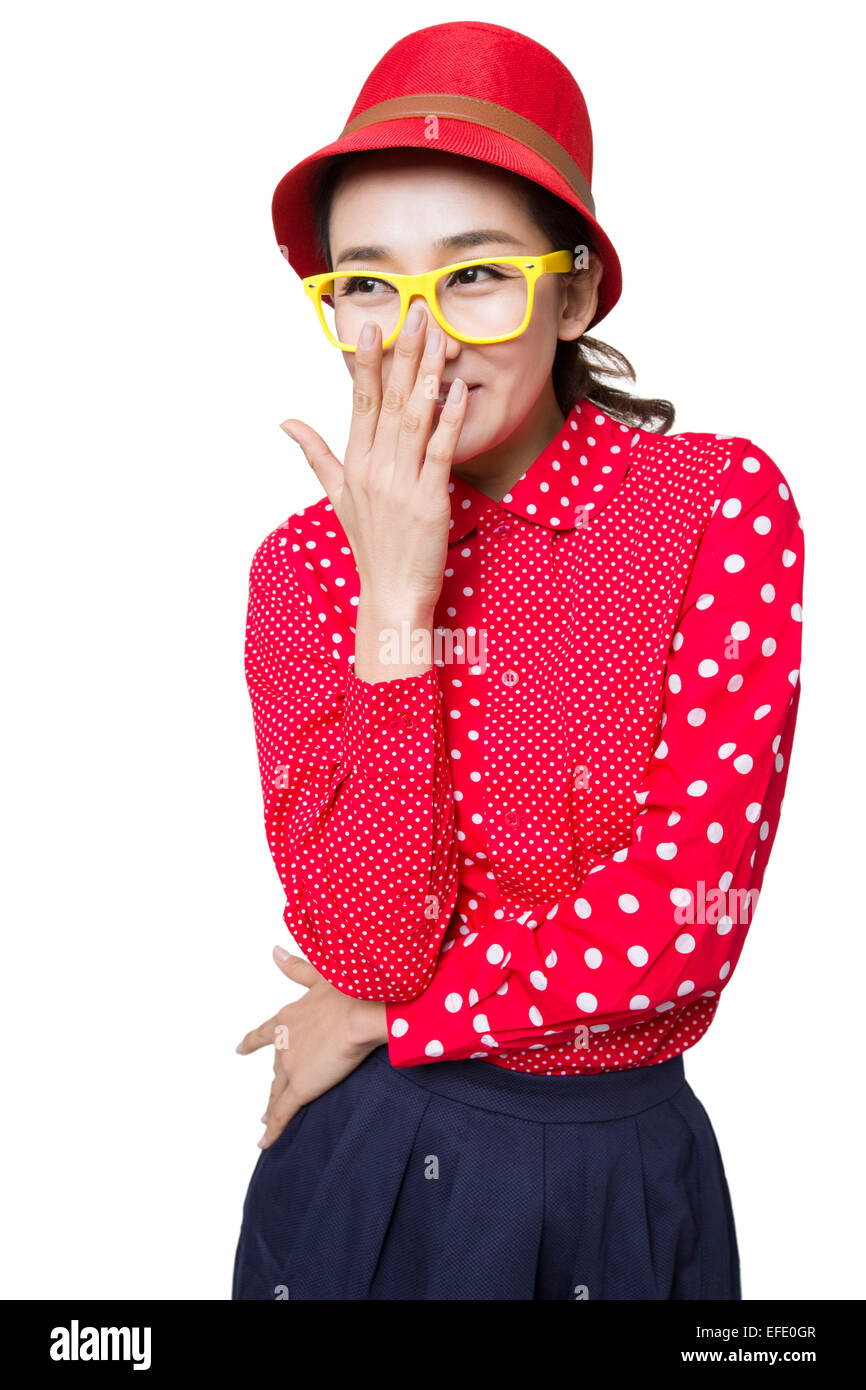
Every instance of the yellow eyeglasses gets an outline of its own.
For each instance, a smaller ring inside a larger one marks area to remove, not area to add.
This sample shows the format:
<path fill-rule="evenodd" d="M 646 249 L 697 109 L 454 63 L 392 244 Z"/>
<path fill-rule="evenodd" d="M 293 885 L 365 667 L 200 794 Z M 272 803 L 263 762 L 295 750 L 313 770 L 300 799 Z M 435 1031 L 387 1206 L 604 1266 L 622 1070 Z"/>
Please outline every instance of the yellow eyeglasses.
<path fill-rule="evenodd" d="M 532 312 L 536 280 L 543 274 L 571 272 L 575 257 L 570 249 L 535 256 L 494 257 L 461 262 L 415 275 L 361 271 L 318 274 L 303 281 L 305 291 L 313 303 L 328 340 L 342 351 L 355 352 L 364 322 L 373 321 L 380 325 L 384 349 L 396 340 L 414 296 L 423 296 L 439 326 L 450 336 L 469 344 L 492 344 L 518 337 L 528 326 Z"/>

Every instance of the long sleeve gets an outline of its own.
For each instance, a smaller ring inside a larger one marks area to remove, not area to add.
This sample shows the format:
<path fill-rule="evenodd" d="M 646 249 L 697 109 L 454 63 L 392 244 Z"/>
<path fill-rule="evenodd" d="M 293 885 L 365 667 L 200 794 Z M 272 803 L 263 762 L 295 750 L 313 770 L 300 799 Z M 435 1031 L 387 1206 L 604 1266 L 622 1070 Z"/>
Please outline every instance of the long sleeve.
<path fill-rule="evenodd" d="M 268 845 L 286 894 L 285 924 L 314 965 L 337 988 L 358 998 L 400 1000 L 417 994 L 430 979 L 458 890 L 453 796 L 442 722 L 441 695 L 435 670 L 379 683 L 364 682 L 346 667 L 345 656 L 330 645 L 278 531 L 260 545 L 251 565 L 245 641 L 245 672 L 253 713 Z"/>
<path fill-rule="evenodd" d="M 397 1066 L 547 1045 L 568 1038 L 580 1024 L 620 1028 L 681 1009 L 701 996 L 717 996 L 730 979 L 742 949 L 777 828 L 798 708 L 804 546 L 799 514 L 778 466 L 750 442 L 725 475 L 692 566 L 666 664 L 659 739 L 638 792 L 631 842 L 591 868 L 573 898 L 552 903 L 508 903 L 485 928 L 447 945 L 428 990 L 408 1003 L 388 1005 L 389 1055 Z"/>

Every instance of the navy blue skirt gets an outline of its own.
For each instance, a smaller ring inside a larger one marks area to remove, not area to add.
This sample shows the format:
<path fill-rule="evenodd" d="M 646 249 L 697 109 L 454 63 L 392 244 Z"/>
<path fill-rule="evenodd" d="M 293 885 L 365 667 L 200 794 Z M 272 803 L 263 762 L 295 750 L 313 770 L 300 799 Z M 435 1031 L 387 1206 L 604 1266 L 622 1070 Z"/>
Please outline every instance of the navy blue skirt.
<path fill-rule="evenodd" d="M 231 1293 L 234 1300 L 737 1300 L 741 1298 L 736 1230 L 721 1155 L 707 1114 L 686 1080 L 682 1057 L 632 1070 L 560 1077 L 511 1072 L 477 1059 L 394 1069 L 383 1044 L 343 1081 L 300 1109 L 278 1139 L 258 1159 L 246 1196 Z"/>

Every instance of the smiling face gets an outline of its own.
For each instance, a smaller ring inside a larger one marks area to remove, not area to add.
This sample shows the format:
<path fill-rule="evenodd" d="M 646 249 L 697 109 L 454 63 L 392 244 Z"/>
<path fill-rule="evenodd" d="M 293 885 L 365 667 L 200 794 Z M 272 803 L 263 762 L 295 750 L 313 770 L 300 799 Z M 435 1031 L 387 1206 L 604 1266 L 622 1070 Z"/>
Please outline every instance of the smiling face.
<path fill-rule="evenodd" d="M 333 270 L 415 274 L 476 257 L 535 255 L 565 248 L 552 245 L 531 217 L 518 183 L 506 172 L 477 161 L 439 151 L 400 149 L 354 155 L 336 185 L 331 205 L 329 238 Z M 555 399 L 551 374 L 558 340 L 578 338 L 591 321 L 597 305 L 601 263 L 592 252 L 589 267 L 576 275 L 546 274 L 537 278 L 531 323 L 518 338 L 480 346 L 448 337 L 443 380 L 446 386 L 458 375 L 472 388 L 454 462 L 455 470 L 472 482 L 495 476 L 503 479 L 502 492 L 537 455 L 562 425 L 563 418 Z M 387 382 L 394 348 L 384 353 L 383 374 Z M 347 368 L 354 374 L 354 353 L 344 353 Z"/>

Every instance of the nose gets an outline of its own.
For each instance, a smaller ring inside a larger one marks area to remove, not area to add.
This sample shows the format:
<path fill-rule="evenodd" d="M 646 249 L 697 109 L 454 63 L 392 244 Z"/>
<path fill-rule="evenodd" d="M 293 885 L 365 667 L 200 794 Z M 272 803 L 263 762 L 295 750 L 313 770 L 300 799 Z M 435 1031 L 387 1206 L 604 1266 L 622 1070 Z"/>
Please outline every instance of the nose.
<path fill-rule="evenodd" d="M 428 302 L 423 295 L 417 294 L 410 297 L 410 306 L 415 303 L 420 303 L 426 315 L 425 333 L 428 329 L 430 324 L 436 322 Z M 446 340 L 446 349 L 445 356 L 447 361 L 453 360 L 459 353 L 461 348 L 460 342 L 443 329 Z"/>

